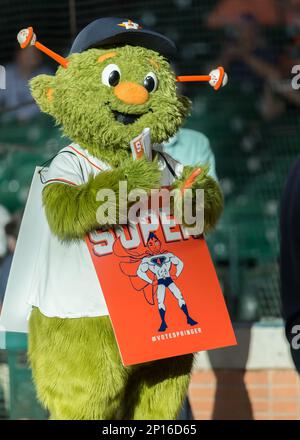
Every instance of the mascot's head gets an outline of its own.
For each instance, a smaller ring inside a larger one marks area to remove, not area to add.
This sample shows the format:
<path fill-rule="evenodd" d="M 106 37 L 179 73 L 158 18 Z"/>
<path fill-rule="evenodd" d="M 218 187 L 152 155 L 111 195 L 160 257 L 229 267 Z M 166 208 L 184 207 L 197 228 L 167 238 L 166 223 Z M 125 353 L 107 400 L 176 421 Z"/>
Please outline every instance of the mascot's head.
<path fill-rule="evenodd" d="M 22 29 L 17 36 L 22 49 L 32 44 L 58 61 L 61 65 L 54 76 L 40 75 L 31 80 L 32 95 L 43 112 L 50 114 L 62 128 L 64 134 L 88 150 L 95 156 L 118 163 L 122 158 L 127 156 L 130 150 L 129 142 L 147 127 L 151 130 L 151 143 L 159 143 L 174 135 L 188 114 L 190 107 L 190 101 L 177 93 L 176 81 L 208 81 L 216 90 L 227 83 L 227 76 L 221 67 L 213 71 L 208 75 L 176 78 L 167 59 L 175 54 L 176 48 L 172 41 L 160 34 L 146 29 L 130 20 L 118 18 L 102 18 L 92 22 L 79 33 L 73 44 L 68 58 L 63 58 L 38 42 L 32 28 Z"/>
<path fill-rule="evenodd" d="M 166 140 L 176 132 L 187 115 L 190 107 L 188 99 L 178 95 L 176 88 L 176 78 L 165 56 L 173 56 L 176 47 L 169 39 L 157 33 L 145 29 L 132 21 L 118 18 L 106 18 L 94 21 L 80 32 L 73 44 L 70 54 L 62 67 L 59 67 L 55 75 L 39 75 L 30 81 L 32 95 L 43 112 L 50 114 L 62 128 L 64 134 L 90 151 L 93 155 L 103 157 L 128 154 L 130 140 L 139 135 L 146 126 L 151 129 L 151 142 L 158 143 Z"/>

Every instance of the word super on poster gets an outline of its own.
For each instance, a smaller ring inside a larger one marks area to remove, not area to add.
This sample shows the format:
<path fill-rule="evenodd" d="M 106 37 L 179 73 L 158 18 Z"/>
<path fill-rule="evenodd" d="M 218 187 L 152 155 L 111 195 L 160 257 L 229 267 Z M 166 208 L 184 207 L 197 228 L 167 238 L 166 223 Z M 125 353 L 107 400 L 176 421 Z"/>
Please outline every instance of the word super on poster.
<path fill-rule="evenodd" d="M 96 231 L 88 235 L 86 240 L 105 298 L 123 362 L 126 366 L 199 351 L 234 345 L 236 341 L 230 320 L 217 277 L 205 240 L 187 235 L 183 228 L 172 219 L 168 222 L 162 221 L 161 216 L 152 212 L 150 218 L 131 226 L 105 231 Z"/>

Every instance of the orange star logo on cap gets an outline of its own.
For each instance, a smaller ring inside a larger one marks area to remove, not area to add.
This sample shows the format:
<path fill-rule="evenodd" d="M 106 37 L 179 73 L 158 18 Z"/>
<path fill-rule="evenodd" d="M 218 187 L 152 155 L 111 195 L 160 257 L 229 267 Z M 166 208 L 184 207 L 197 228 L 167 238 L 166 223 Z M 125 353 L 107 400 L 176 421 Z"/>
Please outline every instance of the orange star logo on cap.
<path fill-rule="evenodd" d="M 127 29 L 140 29 L 143 27 L 141 26 L 137 23 L 133 22 L 132 20 L 127 20 L 129 21 L 123 22 L 117 25 L 120 26 L 125 27 Z"/>

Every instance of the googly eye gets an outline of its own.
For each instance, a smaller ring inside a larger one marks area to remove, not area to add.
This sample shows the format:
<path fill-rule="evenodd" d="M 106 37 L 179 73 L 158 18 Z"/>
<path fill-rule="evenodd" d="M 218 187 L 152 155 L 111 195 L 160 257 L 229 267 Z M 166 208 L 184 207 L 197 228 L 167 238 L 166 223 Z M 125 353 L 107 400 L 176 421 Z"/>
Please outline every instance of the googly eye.
<path fill-rule="evenodd" d="M 120 80 L 121 74 L 120 68 L 115 64 L 109 64 L 103 69 L 101 79 L 103 84 L 109 87 L 114 87 L 118 84 Z"/>
<path fill-rule="evenodd" d="M 143 83 L 144 86 L 148 92 L 153 92 L 157 89 L 158 85 L 158 80 L 155 74 L 156 73 L 150 72 L 145 76 Z"/>

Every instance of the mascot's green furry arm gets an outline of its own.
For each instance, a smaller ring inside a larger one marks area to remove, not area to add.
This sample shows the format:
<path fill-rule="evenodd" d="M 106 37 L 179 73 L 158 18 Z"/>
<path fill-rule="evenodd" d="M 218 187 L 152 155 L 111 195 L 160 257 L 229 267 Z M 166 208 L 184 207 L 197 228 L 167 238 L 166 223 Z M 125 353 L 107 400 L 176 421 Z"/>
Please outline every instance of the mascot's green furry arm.
<path fill-rule="evenodd" d="M 107 171 L 90 178 L 88 183 L 76 187 L 67 185 L 54 184 L 43 189 L 43 201 L 48 222 L 52 232 L 59 238 L 63 240 L 82 238 L 89 232 L 99 227 L 113 225 L 113 221 L 108 218 L 106 224 L 100 224 L 96 217 L 96 213 L 99 205 L 96 197 L 99 190 L 109 188 L 118 196 L 119 182 L 127 179 L 128 185 L 128 192 L 139 187 L 150 194 L 151 189 L 158 188 L 160 175 L 156 162 L 150 162 L 143 160 L 135 161 L 129 160 L 127 165 L 111 171 Z M 208 167 L 200 165 L 201 173 L 195 180 L 192 186 L 192 190 L 199 189 L 205 190 L 204 205 L 204 233 L 210 232 L 214 227 L 223 209 L 223 198 L 219 187 L 215 180 L 208 173 Z M 195 168 L 191 167 L 185 167 L 181 178 L 176 180 L 172 188 L 180 188 Z M 116 213 L 118 214 L 119 202 L 116 198 Z M 117 224 L 119 219 L 117 215 Z"/>
<path fill-rule="evenodd" d="M 102 189 L 109 189 L 113 191 L 116 197 L 116 206 L 117 222 L 119 222 L 118 213 L 119 202 L 118 198 L 120 181 L 127 181 L 128 192 L 137 188 L 141 188 L 148 193 L 154 188 L 159 188 L 160 173 L 155 162 L 149 162 L 145 160 L 134 161 L 130 159 L 127 164 L 113 170 L 103 172 L 89 179 L 88 183 L 78 186 L 73 186 L 57 184 L 53 184 L 44 188 L 43 193 L 43 201 L 48 222 L 52 232 L 62 240 L 82 238 L 89 232 L 104 225 L 106 227 L 114 224 L 113 219 L 106 218 L 106 224 L 100 224 L 96 217 L 97 210 L 100 204 L 97 200 L 97 193 Z"/>
<path fill-rule="evenodd" d="M 50 229 L 63 242 L 84 237 L 87 232 L 103 226 L 96 219 L 96 213 L 100 203 L 97 199 L 97 192 L 104 187 L 114 190 L 118 200 L 118 186 L 120 180 L 127 180 L 129 191 L 134 188 L 141 188 L 147 191 L 159 187 L 160 172 L 155 160 L 151 163 L 143 160 L 134 162 L 131 158 L 130 141 L 142 132 L 145 127 L 150 127 L 152 144 L 158 144 L 167 140 L 176 133 L 189 112 L 190 105 L 189 100 L 177 94 L 175 76 L 168 62 L 155 50 L 139 46 L 128 45 L 124 44 L 106 48 L 89 48 L 70 55 L 65 66 L 58 69 L 55 76 L 41 75 L 31 81 L 32 94 L 42 111 L 52 115 L 65 134 L 95 158 L 108 164 L 111 169 L 89 177 L 83 185 L 73 186 L 63 183 L 51 183 L 43 189 L 43 201 Z M 39 399 L 49 410 L 53 419 L 176 419 L 187 391 L 193 358 L 192 354 L 125 368 L 122 364 L 109 317 L 105 316 L 69 318 L 45 316 L 38 308 L 33 308 L 29 324 L 29 356 Z M 207 173 L 207 167 L 201 165 L 201 172 L 192 183 L 192 189 L 203 188 L 205 193 L 205 231 L 211 230 L 222 212 L 222 195 L 217 183 Z M 174 182 L 173 187 L 182 187 L 196 167 L 185 167 L 181 178 Z M 133 26 L 132 22 L 124 22 L 126 26 Z M 119 25 L 115 24 L 117 31 L 121 32 Z"/>

